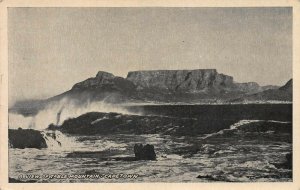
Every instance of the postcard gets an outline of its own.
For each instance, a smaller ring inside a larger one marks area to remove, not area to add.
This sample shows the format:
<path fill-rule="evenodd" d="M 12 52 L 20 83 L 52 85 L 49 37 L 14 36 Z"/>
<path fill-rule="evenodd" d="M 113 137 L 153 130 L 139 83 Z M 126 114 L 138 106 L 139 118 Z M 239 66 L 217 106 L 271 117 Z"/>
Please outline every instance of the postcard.
<path fill-rule="evenodd" d="M 299 94 L 297 87 L 299 72 L 299 1 L 174 1 L 28 1 L 2 0 L 1 6 L 1 52 L 1 190 L 54 188 L 87 189 L 95 188 L 122 189 L 134 188 L 157 189 L 175 188 L 194 189 L 300 189 L 299 178 L 299 121 L 298 108 Z"/>

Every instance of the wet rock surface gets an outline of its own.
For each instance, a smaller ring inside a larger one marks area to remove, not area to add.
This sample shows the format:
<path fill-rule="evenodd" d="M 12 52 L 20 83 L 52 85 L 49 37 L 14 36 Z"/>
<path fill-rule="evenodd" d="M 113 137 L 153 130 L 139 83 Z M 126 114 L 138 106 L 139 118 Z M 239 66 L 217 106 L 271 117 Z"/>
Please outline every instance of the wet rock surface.
<path fill-rule="evenodd" d="M 135 144 L 134 148 L 135 158 L 138 160 L 156 160 L 156 155 L 154 151 L 154 147 L 155 146 L 151 145 L 148 144 L 144 146 L 141 144 Z"/>
<path fill-rule="evenodd" d="M 48 128 L 54 130 L 56 129 L 69 134 L 93 135 L 98 134 L 162 134 L 185 135 L 193 135 L 209 133 L 220 130 L 224 128 L 229 128 L 231 124 L 235 123 L 237 121 L 233 119 L 221 121 L 216 120 L 210 121 L 203 119 L 200 120 L 195 118 L 180 118 L 164 116 L 149 116 L 131 115 L 127 115 L 115 113 L 109 113 L 91 112 L 82 115 L 76 118 L 68 119 L 60 126 L 56 127 L 52 125 Z M 211 126 L 215 126 L 212 128 Z"/>
<path fill-rule="evenodd" d="M 47 148 L 47 144 L 40 131 L 35 130 L 31 129 L 22 129 L 20 128 L 16 130 L 12 129 L 9 129 L 9 143 L 11 148 L 18 148 L 22 149 L 27 148 L 35 148 L 39 149 L 43 148 Z"/>
<path fill-rule="evenodd" d="M 35 183 L 38 181 L 34 180 L 21 180 L 13 178 L 9 178 L 9 183 Z"/>
<path fill-rule="evenodd" d="M 241 120 L 261 120 L 260 122 L 252 123 L 250 128 L 247 124 L 244 126 L 245 130 L 259 132 L 270 131 L 274 131 L 278 133 L 285 132 L 291 133 L 292 123 L 269 122 L 269 120 L 286 121 L 292 121 L 292 105 L 274 105 L 270 106 L 258 105 L 233 105 L 229 106 L 223 105 L 180 106 L 175 105 L 161 106 L 157 106 L 129 107 L 128 110 L 133 113 L 142 111 L 143 115 L 131 115 L 116 113 L 90 112 L 75 118 L 71 118 L 64 121 L 62 125 L 58 126 L 51 125 L 48 129 L 59 130 L 65 133 L 83 135 L 116 134 L 157 134 L 183 136 L 185 135 L 192 136 L 204 134 L 214 133 L 224 129 L 229 129 L 231 125 Z"/>
<path fill-rule="evenodd" d="M 274 164 L 277 168 L 292 169 L 293 161 L 293 154 L 291 153 L 289 153 L 285 155 L 285 161 L 280 163 L 274 163 Z"/>

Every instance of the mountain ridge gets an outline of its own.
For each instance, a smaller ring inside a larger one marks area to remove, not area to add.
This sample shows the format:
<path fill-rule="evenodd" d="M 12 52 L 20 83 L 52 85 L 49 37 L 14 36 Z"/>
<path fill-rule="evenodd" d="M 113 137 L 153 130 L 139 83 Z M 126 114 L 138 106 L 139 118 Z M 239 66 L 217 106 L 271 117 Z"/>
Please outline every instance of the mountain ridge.
<path fill-rule="evenodd" d="M 234 81 L 232 76 L 218 73 L 216 69 L 196 69 L 194 70 L 159 70 L 129 71 L 126 78 L 113 75 L 112 73 L 101 71 L 97 72 L 96 76 L 84 80 L 73 85 L 70 90 L 47 99 L 38 101 L 38 103 L 34 103 L 34 107 L 40 108 L 52 102 L 64 99 L 69 99 L 79 104 L 83 104 L 87 102 L 102 101 L 109 103 L 143 102 L 190 103 L 229 103 L 231 102 L 238 103 L 261 101 L 292 101 L 292 79 L 285 85 L 281 87 L 269 85 L 267 86 L 261 86 L 255 82 L 238 83 Z M 17 103 L 12 108 L 20 108 L 29 104 L 25 102 Z"/>

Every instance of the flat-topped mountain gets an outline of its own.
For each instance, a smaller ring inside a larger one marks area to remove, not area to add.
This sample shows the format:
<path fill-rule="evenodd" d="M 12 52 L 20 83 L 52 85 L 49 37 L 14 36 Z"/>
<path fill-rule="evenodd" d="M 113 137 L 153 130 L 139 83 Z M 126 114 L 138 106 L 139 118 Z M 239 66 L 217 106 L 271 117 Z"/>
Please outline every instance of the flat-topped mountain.
<path fill-rule="evenodd" d="M 165 91 L 177 92 L 192 93 L 202 93 L 207 92 L 210 90 L 218 91 L 225 90 L 232 87 L 233 83 L 233 77 L 222 74 L 217 73 L 216 69 L 199 69 L 197 70 L 165 70 L 143 71 L 139 71 L 129 72 L 126 79 L 133 82 L 137 87 L 138 90 L 149 89 L 159 89 Z"/>
<path fill-rule="evenodd" d="M 257 83 L 253 82 L 245 83 L 237 83 L 233 81 L 233 77 L 219 73 L 214 69 L 198 69 L 196 70 L 161 70 L 137 71 L 129 72 L 126 78 L 118 77 L 110 73 L 99 71 L 95 77 L 85 80 L 74 85 L 71 90 L 101 89 L 105 91 L 116 92 L 121 92 L 124 94 L 129 94 L 135 91 L 139 92 L 146 91 L 158 91 L 162 93 L 208 94 L 220 94 L 228 92 L 232 92 L 251 93 L 263 91 L 264 87 L 260 87 Z"/>
<path fill-rule="evenodd" d="M 233 77 L 224 74 L 218 73 L 216 69 L 198 69 L 196 70 L 160 70 L 138 71 L 129 72 L 126 78 L 119 77 L 107 72 L 99 71 L 96 76 L 75 84 L 65 95 L 73 97 L 74 93 L 81 101 L 84 99 L 88 99 L 93 101 L 105 99 L 106 101 L 115 103 L 127 101 L 148 101 L 171 102 L 199 102 L 203 101 L 208 102 L 219 100 L 226 100 L 239 97 L 245 94 L 251 94 L 261 92 L 266 89 L 271 89 L 278 88 L 275 86 L 270 86 L 260 87 L 256 82 L 242 83 L 234 82 Z"/>
<path fill-rule="evenodd" d="M 246 93 L 250 93 L 263 91 L 264 87 L 260 87 L 257 83 L 253 82 L 245 83 L 238 83 L 234 82 L 233 77 L 224 74 L 218 73 L 216 69 L 198 69 L 196 70 L 159 70 L 141 71 L 137 71 L 129 72 L 126 79 L 133 82 L 137 86 L 137 90 L 141 91 L 147 89 L 158 89 L 164 91 L 174 92 L 207 94 L 214 93 L 239 92 Z M 269 86 L 270 89 L 274 87 Z"/>
<path fill-rule="evenodd" d="M 233 77 L 224 74 L 218 73 L 216 69 L 198 69 L 194 70 L 160 70 L 138 71 L 129 72 L 126 78 L 119 77 L 107 72 L 99 71 L 96 76 L 77 83 L 68 91 L 61 94 L 45 100 L 38 101 L 38 107 L 42 107 L 48 103 L 66 98 L 79 104 L 96 101 L 103 101 L 111 103 L 142 102 L 196 103 L 220 103 L 224 102 L 265 101 L 273 100 L 288 101 L 292 101 L 292 83 L 290 80 L 284 87 L 270 86 L 259 86 L 256 82 L 240 83 L 234 81 Z M 15 108 L 22 109 L 22 105 L 26 106 L 26 102 L 21 103 L 19 102 Z"/>

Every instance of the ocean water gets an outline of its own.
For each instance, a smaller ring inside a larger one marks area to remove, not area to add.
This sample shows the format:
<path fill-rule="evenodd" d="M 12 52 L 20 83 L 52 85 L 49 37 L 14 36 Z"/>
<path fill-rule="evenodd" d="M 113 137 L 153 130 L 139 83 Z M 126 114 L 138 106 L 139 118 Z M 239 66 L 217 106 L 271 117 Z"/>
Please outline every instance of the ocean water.
<path fill-rule="evenodd" d="M 40 149 L 21 149 L 9 148 L 9 177 L 23 181 L 40 182 L 135 182 L 213 182 L 217 181 L 230 182 L 275 182 L 280 181 L 287 182 L 292 181 L 292 168 L 280 167 L 286 160 L 286 154 L 292 153 L 292 131 L 284 128 L 292 123 L 292 105 L 244 105 L 234 106 L 230 105 L 214 106 L 205 105 L 189 106 L 179 106 L 173 107 L 169 106 L 153 106 L 130 107 L 128 110 L 132 112 L 136 111 L 146 114 L 156 114 L 177 117 L 187 117 L 204 118 L 208 122 L 212 119 L 222 122 L 224 120 L 233 120 L 232 124 L 221 129 L 218 128 L 207 134 L 197 134 L 188 136 L 156 134 L 123 134 L 93 135 L 89 136 L 64 134 L 58 131 L 48 131 L 42 130 L 47 142 L 48 148 Z M 157 157 L 157 161 L 123 161 L 114 158 L 134 157 L 133 148 L 136 143 L 154 145 Z M 52 139 L 50 133 L 56 133 L 56 139 Z M 41 176 L 34 180 L 30 175 Z M 94 178 L 83 175 L 99 175 Z M 261 121 L 265 124 L 257 126 Z"/>

